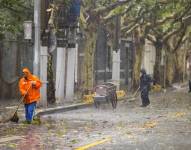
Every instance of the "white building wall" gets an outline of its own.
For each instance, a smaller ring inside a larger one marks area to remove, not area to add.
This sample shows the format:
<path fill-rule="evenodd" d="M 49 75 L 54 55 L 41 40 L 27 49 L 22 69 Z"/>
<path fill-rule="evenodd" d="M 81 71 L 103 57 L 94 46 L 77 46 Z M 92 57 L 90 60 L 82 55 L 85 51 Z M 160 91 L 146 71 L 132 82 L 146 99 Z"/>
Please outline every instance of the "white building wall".
<path fill-rule="evenodd" d="M 76 60 L 75 62 L 76 58 L 75 56 L 76 54 L 76 48 L 69 48 L 67 49 L 68 51 L 67 68 L 66 85 L 66 99 L 69 100 L 73 100 L 74 94 L 74 88 L 75 72 L 75 64 Z"/>
<path fill-rule="evenodd" d="M 145 46 L 143 54 L 142 64 L 142 68 L 145 68 L 147 73 L 151 75 L 153 75 L 154 71 L 155 60 L 156 56 L 156 50 L 152 43 L 148 40 L 145 40 Z"/>
<path fill-rule="evenodd" d="M 58 103 L 62 103 L 64 102 L 65 94 L 64 96 L 65 82 L 65 65 L 66 53 L 66 49 L 62 47 L 58 47 L 57 50 L 57 55 L 56 70 L 56 94 L 55 92 L 56 96 L 56 99 Z"/>
<path fill-rule="evenodd" d="M 113 60 L 112 69 L 112 82 L 117 86 L 117 90 L 119 90 L 120 86 L 120 49 L 116 52 L 117 51 L 113 51 L 113 58 L 112 62 Z"/>

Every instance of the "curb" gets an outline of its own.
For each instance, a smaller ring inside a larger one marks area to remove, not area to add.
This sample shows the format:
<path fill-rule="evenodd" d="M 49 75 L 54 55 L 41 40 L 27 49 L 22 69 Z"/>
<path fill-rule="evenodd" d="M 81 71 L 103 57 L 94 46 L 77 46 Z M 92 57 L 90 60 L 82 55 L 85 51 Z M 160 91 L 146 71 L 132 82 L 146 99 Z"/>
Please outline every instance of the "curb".
<path fill-rule="evenodd" d="M 68 106 L 60 106 L 55 108 L 51 108 L 45 109 L 41 111 L 36 114 L 37 117 L 40 116 L 51 114 L 64 112 L 74 110 L 86 108 L 92 106 L 92 104 L 82 103 L 78 104 L 76 104 Z"/>

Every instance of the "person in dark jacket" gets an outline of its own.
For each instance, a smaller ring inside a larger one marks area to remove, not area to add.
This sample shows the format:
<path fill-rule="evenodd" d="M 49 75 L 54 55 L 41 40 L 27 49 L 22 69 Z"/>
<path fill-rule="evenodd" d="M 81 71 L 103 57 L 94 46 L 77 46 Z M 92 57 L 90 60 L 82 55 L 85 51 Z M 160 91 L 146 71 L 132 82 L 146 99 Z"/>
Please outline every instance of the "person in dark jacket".
<path fill-rule="evenodd" d="M 149 75 L 147 74 L 145 69 L 141 69 L 140 73 L 141 71 L 140 83 L 140 87 L 141 95 L 142 103 L 141 107 L 145 107 L 149 105 L 150 103 L 149 97 L 149 93 L 151 86 L 151 82 L 153 82 L 153 81 Z"/>

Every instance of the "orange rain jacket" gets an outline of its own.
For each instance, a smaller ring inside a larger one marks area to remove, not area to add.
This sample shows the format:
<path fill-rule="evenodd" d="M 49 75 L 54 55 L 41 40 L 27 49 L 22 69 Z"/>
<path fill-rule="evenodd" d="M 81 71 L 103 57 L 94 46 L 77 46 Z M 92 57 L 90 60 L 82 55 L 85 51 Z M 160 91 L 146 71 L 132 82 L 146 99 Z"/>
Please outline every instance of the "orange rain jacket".
<path fill-rule="evenodd" d="M 28 77 L 26 80 L 24 77 L 20 79 L 19 83 L 19 87 L 21 95 L 24 96 L 26 94 L 25 99 L 24 97 L 24 102 L 25 104 L 29 104 L 33 102 L 36 102 L 40 100 L 40 92 L 41 82 L 38 77 L 35 77 L 37 76 L 31 74 L 28 68 L 24 68 L 23 71 L 24 72 L 28 72 Z M 36 83 L 33 87 L 31 81 L 36 81 Z M 27 94 L 25 93 L 27 92 Z"/>

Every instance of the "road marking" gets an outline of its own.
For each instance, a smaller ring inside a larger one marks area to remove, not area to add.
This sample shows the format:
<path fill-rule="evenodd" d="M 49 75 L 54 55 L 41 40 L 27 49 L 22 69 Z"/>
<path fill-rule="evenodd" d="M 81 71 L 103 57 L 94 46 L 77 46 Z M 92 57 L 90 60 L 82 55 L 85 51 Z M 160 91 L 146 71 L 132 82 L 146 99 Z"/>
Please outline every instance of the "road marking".
<path fill-rule="evenodd" d="M 94 147 L 100 144 L 104 144 L 103 143 L 111 141 L 112 138 L 110 137 L 108 137 L 102 140 L 99 140 L 89 144 L 76 148 L 75 150 L 86 150 L 90 148 Z"/>

